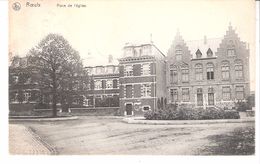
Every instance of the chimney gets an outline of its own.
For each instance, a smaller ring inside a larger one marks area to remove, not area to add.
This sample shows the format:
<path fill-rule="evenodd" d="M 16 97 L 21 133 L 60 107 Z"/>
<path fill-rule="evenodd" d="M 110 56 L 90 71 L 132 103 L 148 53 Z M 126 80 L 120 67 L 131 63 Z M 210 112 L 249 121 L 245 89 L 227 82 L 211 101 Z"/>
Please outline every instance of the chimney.
<path fill-rule="evenodd" d="M 207 44 L 207 36 L 205 34 L 204 39 L 204 44 Z"/>
<path fill-rule="evenodd" d="M 108 62 L 109 64 L 113 63 L 113 56 L 110 54 L 108 57 Z"/>

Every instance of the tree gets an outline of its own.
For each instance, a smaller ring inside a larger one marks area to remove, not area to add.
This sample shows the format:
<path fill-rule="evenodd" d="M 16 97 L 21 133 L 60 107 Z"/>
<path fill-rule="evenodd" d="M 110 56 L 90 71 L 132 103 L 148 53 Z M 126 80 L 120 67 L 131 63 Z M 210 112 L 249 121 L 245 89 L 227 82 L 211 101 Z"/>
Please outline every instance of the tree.
<path fill-rule="evenodd" d="M 49 91 L 52 96 L 52 101 L 53 117 L 57 117 L 57 105 L 58 101 L 62 94 L 66 91 L 70 91 L 70 86 L 72 83 L 74 76 L 82 73 L 83 69 L 82 60 L 81 60 L 78 52 L 72 48 L 68 41 L 62 36 L 57 34 L 49 34 L 42 40 L 40 42 L 36 47 L 32 48 L 28 55 L 32 64 L 36 67 L 39 73 L 39 84 L 43 90 Z M 68 94 L 70 92 L 65 92 Z"/>

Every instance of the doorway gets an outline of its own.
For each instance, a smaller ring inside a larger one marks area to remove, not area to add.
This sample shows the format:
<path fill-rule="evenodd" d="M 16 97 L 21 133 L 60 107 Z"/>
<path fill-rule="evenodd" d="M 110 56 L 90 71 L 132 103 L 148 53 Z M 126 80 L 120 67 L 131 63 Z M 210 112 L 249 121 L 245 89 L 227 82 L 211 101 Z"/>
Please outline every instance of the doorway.
<path fill-rule="evenodd" d="M 126 115 L 132 115 L 132 114 L 133 108 L 132 110 L 133 106 L 132 104 L 126 104 Z"/>

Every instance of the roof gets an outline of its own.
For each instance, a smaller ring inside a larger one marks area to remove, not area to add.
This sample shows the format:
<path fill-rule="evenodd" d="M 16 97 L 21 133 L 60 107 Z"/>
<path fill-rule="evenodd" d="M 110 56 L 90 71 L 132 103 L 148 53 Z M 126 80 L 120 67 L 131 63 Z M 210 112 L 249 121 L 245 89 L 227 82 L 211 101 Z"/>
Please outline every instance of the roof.
<path fill-rule="evenodd" d="M 199 49 L 202 54 L 201 58 L 206 58 L 207 56 L 207 52 L 209 48 L 211 49 L 213 53 L 212 57 L 216 57 L 216 53 L 223 38 L 208 38 L 210 39 L 205 38 L 204 39 L 198 40 L 186 41 L 186 44 L 188 47 L 192 56 L 192 59 L 195 59 L 196 57 L 196 53 L 198 50 Z"/>

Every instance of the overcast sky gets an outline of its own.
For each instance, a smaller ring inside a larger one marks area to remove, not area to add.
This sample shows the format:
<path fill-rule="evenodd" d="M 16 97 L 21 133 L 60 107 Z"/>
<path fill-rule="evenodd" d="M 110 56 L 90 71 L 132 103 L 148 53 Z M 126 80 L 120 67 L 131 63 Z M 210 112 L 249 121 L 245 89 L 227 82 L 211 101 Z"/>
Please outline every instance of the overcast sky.
<path fill-rule="evenodd" d="M 178 28 L 184 40 L 194 40 L 203 39 L 204 35 L 210 38 L 216 38 L 223 37 L 227 29 L 230 21 L 235 29 L 242 41 L 246 41 L 250 44 L 251 87 L 255 78 L 254 72 L 255 62 L 255 5 L 254 0 L 160 0 L 138 0 L 130 1 L 123 0 L 119 1 L 111 0 L 104 1 L 98 0 L 77 0 L 73 1 L 63 0 L 58 1 L 42 0 L 37 1 L 23 0 L 14 0 L 21 3 L 22 8 L 18 11 L 10 10 L 10 29 L 9 49 L 11 53 L 23 56 L 42 39 L 49 33 L 58 33 L 64 36 L 79 53 L 84 60 L 84 64 L 87 66 L 106 64 L 108 54 L 113 55 L 115 59 L 122 55 L 122 48 L 126 42 L 146 42 L 150 40 L 152 35 L 152 39 L 155 44 L 165 55 L 171 44 Z M 61 8 L 57 7 L 57 3 L 62 4 L 73 4 L 75 3 L 87 5 L 85 8 Z M 42 6 L 38 8 L 30 8 L 25 6 L 26 2 L 38 2 Z M 10 2 L 10 9 L 12 2 Z"/>

